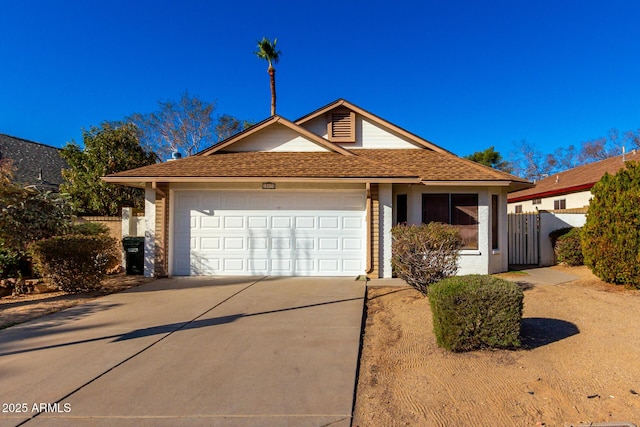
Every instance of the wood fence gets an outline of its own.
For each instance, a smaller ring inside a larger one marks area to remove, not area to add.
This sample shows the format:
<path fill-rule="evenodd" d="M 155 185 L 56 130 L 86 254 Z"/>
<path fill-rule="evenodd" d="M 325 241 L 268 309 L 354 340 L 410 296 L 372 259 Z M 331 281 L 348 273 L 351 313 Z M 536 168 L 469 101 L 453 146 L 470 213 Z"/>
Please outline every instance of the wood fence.
<path fill-rule="evenodd" d="M 508 261 L 510 265 L 539 265 L 540 261 L 540 217 L 538 213 L 513 213 L 508 215 Z"/>

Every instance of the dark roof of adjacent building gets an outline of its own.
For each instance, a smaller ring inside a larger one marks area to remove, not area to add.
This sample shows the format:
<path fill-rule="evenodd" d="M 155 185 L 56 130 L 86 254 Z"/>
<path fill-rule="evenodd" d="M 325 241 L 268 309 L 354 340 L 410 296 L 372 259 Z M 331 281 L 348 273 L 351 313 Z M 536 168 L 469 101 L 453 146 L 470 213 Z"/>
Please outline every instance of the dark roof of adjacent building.
<path fill-rule="evenodd" d="M 543 198 L 585 191 L 589 191 L 606 173 L 613 174 L 624 168 L 626 161 L 636 161 L 640 160 L 640 154 L 635 150 L 624 155 L 613 157 L 607 159 L 573 168 L 547 177 L 536 182 L 534 187 L 510 193 L 507 201 L 510 203 Z"/>
<path fill-rule="evenodd" d="M 11 159 L 15 169 L 14 178 L 14 182 L 19 183 L 23 185 L 34 186 L 44 190 L 57 190 L 64 181 L 62 174 L 62 169 L 69 168 L 67 162 L 61 157 L 59 148 L 54 147 L 4 134 L 0 134 L 0 159 Z"/>

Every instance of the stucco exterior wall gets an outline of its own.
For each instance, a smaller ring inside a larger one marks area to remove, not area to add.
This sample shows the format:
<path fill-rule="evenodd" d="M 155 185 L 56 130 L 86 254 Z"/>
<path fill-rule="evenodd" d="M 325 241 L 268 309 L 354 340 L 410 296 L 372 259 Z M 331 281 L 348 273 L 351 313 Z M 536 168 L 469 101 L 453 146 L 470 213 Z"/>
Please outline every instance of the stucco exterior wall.
<path fill-rule="evenodd" d="M 401 136 L 394 133 L 372 122 L 363 116 L 356 114 L 356 138 L 355 142 L 345 143 L 337 143 L 347 148 L 394 149 L 402 149 L 419 148 Z M 328 138 L 327 129 L 327 116 L 320 116 L 304 124 L 304 128 L 326 139 Z"/>
<path fill-rule="evenodd" d="M 475 274 L 491 274 L 508 270 L 507 245 L 506 189 L 499 187 L 468 187 L 444 186 L 432 187 L 421 185 L 394 185 L 393 192 L 393 200 L 396 200 L 397 194 L 407 194 L 407 223 L 412 224 L 420 224 L 422 220 L 422 193 L 445 193 L 478 194 L 478 249 L 467 249 L 460 251 L 458 275 Z M 491 248 L 491 214 L 490 210 L 492 193 L 499 195 L 499 247 L 496 251 Z M 394 209 L 393 224 L 396 224 L 396 213 Z"/>
<path fill-rule="evenodd" d="M 515 213 L 516 209 L 516 206 L 522 206 L 522 213 L 535 212 L 545 210 L 555 210 L 554 201 L 563 199 L 566 200 L 566 205 L 565 209 L 569 209 L 582 208 L 589 205 L 592 195 L 590 191 L 584 191 L 550 197 L 540 199 L 541 203 L 537 204 L 533 204 L 533 200 L 529 200 L 518 202 L 508 203 L 508 213 Z"/>
<path fill-rule="evenodd" d="M 555 264 L 555 256 L 549 235 L 553 231 L 564 228 L 571 227 L 582 227 L 586 221 L 586 215 L 582 213 L 544 212 L 540 212 L 540 266 L 550 266 Z"/>
<path fill-rule="evenodd" d="M 277 125 L 266 128 L 252 135 L 247 136 L 245 139 L 234 144 L 229 148 L 234 151 L 277 151 L 294 152 L 327 151 L 327 149 L 299 135 L 298 133 L 287 127 L 282 125 Z"/>

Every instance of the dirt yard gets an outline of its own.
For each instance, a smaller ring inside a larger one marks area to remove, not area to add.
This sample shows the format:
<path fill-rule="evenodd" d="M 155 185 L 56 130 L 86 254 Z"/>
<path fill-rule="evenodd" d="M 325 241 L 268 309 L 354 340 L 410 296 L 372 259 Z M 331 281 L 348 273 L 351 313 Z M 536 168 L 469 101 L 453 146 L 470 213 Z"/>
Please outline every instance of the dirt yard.
<path fill-rule="evenodd" d="M 92 292 L 75 294 L 70 294 L 60 291 L 37 294 L 31 294 L 15 296 L 0 297 L 0 330 L 4 328 L 28 321 L 57 311 L 90 301 L 100 296 L 117 292 L 146 283 L 155 279 L 138 276 L 127 276 L 123 274 L 117 274 L 104 279 L 101 284 L 101 289 Z"/>
<path fill-rule="evenodd" d="M 579 280 L 559 285 L 525 286 L 524 311 L 522 333 L 524 347 L 516 351 L 477 351 L 466 353 L 450 353 L 436 346 L 428 300 L 411 288 L 370 288 L 368 292 L 367 315 L 356 401 L 353 426 L 573 426 L 590 423 L 629 422 L 640 425 L 640 292 L 606 284 L 594 277 L 586 267 L 569 268 L 555 267 L 579 276 Z"/>

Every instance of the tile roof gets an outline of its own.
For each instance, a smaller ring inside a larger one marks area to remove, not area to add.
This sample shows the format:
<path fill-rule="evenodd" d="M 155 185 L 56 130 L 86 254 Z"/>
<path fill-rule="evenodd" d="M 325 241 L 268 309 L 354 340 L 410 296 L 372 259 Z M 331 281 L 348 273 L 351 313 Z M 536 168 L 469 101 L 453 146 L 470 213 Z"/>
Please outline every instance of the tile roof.
<path fill-rule="evenodd" d="M 521 201 L 551 196 L 589 190 L 605 173 L 614 174 L 624 167 L 623 156 L 616 156 L 600 161 L 581 166 L 549 176 L 537 182 L 533 188 L 523 190 L 511 193 L 509 196 L 509 202 Z M 625 161 L 636 161 L 640 160 L 640 154 L 635 150 L 624 155 Z"/>
<path fill-rule="evenodd" d="M 60 184 L 64 182 L 61 171 L 68 166 L 67 162 L 60 156 L 60 149 L 35 142 L 3 134 L 0 134 L 0 159 L 11 159 L 16 170 L 14 176 L 14 181 L 21 184 L 28 185 L 34 185 L 42 189 L 49 190 L 57 190 Z"/>

